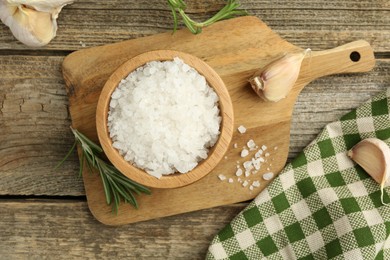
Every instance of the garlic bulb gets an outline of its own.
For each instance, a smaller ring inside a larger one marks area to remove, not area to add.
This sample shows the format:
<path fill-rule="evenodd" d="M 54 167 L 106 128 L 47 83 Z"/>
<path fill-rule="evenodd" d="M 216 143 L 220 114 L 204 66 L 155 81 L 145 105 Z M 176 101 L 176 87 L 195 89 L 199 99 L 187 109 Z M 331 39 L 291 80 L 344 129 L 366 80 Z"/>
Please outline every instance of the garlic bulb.
<path fill-rule="evenodd" d="M 382 194 L 381 198 L 383 205 L 383 189 L 386 182 L 390 176 L 390 149 L 388 145 L 383 141 L 379 139 L 375 138 L 368 138 L 361 141 L 348 151 L 347 155 L 354 161 L 362 167 L 374 180 L 380 184 Z"/>
<path fill-rule="evenodd" d="M 297 53 L 289 53 L 282 57 L 272 62 L 262 69 L 256 73 L 249 81 L 253 89 L 263 100 L 276 102 L 286 97 L 294 85 L 299 75 L 300 70 L 302 61 L 307 53 L 311 49 L 305 49 L 307 50 Z"/>
<path fill-rule="evenodd" d="M 61 10 L 66 5 L 74 2 L 71 0 L 0 0 L 0 18 L 2 22 L 10 28 L 16 39 L 29 46 L 34 47 L 39 47 L 47 44 L 55 37 L 57 29 L 57 23 L 56 21 Z"/>

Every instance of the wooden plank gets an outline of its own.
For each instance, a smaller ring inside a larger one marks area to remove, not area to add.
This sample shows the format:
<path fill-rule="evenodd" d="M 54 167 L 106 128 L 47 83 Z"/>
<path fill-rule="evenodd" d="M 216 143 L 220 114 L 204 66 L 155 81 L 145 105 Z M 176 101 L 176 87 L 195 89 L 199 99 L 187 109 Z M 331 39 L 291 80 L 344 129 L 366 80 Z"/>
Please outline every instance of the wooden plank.
<path fill-rule="evenodd" d="M 224 143 L 229 146 L 226 153 L 219 153 L 219 159 L 227 156 L 230 160 L 222 160 L 213 168 L 205 171 L 205 165 L 211 162 L 218 163 L 214 159 L 221 146 L 216 148 L 217 153 L 212 153 L 206 161 L 187 174 L 175 176 L 166 176 L 158 180 L 137 169 L 131 168 L 116 151 L 111 148 L 110 139 L 103 140 L 103 147 L 108 157 L 123 174 L 142 184 L 155 188 L 184 186 L 176 189 L 153 189 L 150 197 L 143 196 L 138 199 L 142 205 L 137 215 L 131 215 L 132 210 L 126 207 L 114 218 L 110 215 L 111 208 L 103 205 L 105 199 L 99 177 L 90 177 L 84 169 L 84 182 L 89 206 L 95 217 L 103 223 L 110 225 L 118 225 L 140 221 L 249 200 L 255 197 L 268 184 L 260 176 L 269 171 L 277 173 L 283 168 L 288 157 L 291 114 L 297 95 L 312 80 L 329 74 L 370 71 L 375 63 L 371 47 L 364 41 L 358 41 L 333 49 L 320 52 L 313 52 L 304 59 L 299 79 L 285 99 L 278 102 L 261 102 L 248 85 L 248 78 L 257 70 L 284 52 L 295 52 L 299 49 L 280 38 L 260 20 L 255 17 L 247 16 L 221 22 L 204 30 L 201 35 L 195 37 L 186 30 L 180 30 L 174 35 L 166 33 L 76 52 L 68 56 L 63 62 L 63 72 L 70 102 L 69 108 L 72 119 L 72 126 L 83 132 L 90 138 L 97 140 L 96 125 L 99 130 L 99 136 L 109 138 L 104 121 L 103 111 L 108 107 L 108 100 L 96 110 L 98 98 L 107 79 L 125 60 L 142 53 L 160 48 L 185 52 L 201 58 L 222 77 L 231 98 L 220 97 L 222 101 L 227 100 L 220 106 L 225 107 L 224 118 L 232 118 L 226 104 L 231 99 L 234 116 L 234 127 L 223 120 L 222 136 L 217 145 Z M 250 138 L 260 146 L 267 145 L 269 158 L 264 157 L 265 162 L 253 173 L 239 178 L 243 181 L 249 181 L 248 187 L 244 188 L 235 175 L 237 160 L 241 164 L 253 157 L 256 152 L 251 152 L 249 157 L 241 158 L 240 151 Z M 231 143 L 237 143 L 239 148 L 235 149 L 229 145 L 231 137 L 223 136 L 224 131 L 237 129 L 241 125 L 245 125 L 247 132 L 244 136 L 235 131 Z M 121 67 L 120 72 L 105 84 L 112 87 L 128 73 Z M 351 61 L 350 54 L 353 50 L 361 54 L 361 58 L 358 63 Z M 222 183 L 217 176 L 222 173 L 230 179 L 231 185 Z M 249 187 L 253 181 L 260 181 L 261 186 L 252 192 Z M 205 177 L 187 186 L 190 180 L 201 178 L 197 174 Z M 104 87 L 103 96 L 110 92 Z M 100 121 L 100 125 L 96 123 L 96 113 Z M 198 67 L 202 74 L 208 78 L 207 74 Z M 192 198 L 192 204 L 185 203 Z"/>
<path fill-rule="evenodd" d="M 156 33 L 171 29 L 171 17 L 165 2 L 158 0 L 121 0 L 93 1 L 79 0 L 74 5 L 68 6 L 60 16 L 58 36 L 49 46 L 35 51 L 15 41 L 8 29 L 0 22 L 0 54 L 24 53 L 31 56 L 0 56 L 0 195 L 13 194 L 84 195 L 82 182 L 75 175 L 78 169 L 76 154 L 58 172 L 50 171 L 73 142 L 68 128 L 70 120 L 65 118 L 67 102 L 60 73 L 61 57 L 34 57 L 34 52 L 46 55 L 62 55 L 55 50 L 73 50 L 82 48 L 80 41 L 86 43 L 87 47 L 105 44 Z M 58 201 L 53 199 L 44 203 L 40 201 L 4 200 L 0 201 L 0 255 L 6 259 L 72 258 L 88 258 L 203 259 L 206 249 L 214 234 L 236 215 L 244 205 L 234 210 L 229 207 L 201 211 L 201 218 L 198 212 L 115 228 L 107 228 L 92 219 L 85 202 Z M 347 0 L 343 1 L 295 0 L 270 1 L 262 0 L 241 0 L 247 10 L 257 15 L 288 41 L 302 47 L 310 47 L 314 49 L 328 49 L 356 39 L 367 39 L 382 57 L 389 57 L 389 0 Z M 388 87 L 390 80 L 390 60 L 379 60 L 375 70 L 365 75 L 335 76 L 317 80 L 303 90 L 295 107 L 291 132 L 290 158 L 310 142 L 326 123 L 333 121 L 352 108 L 359 105 L 371 96 Z M 208 17 L 222 6 L 223 0 L 189 1 L 189 10 L 196 20 Z M 46 108 L 54 106 L 48 114 L 38 110 L 41 103 Z"/>
<path fill-rule="evenodd" d="M 84 192 L 81 179 L 76 176 L 78 160 L 74 154 L 62 169 L 54 170 L 55 165 L 61 160 L 72 144 L 73 140 L 69 129 L 70 121 L 67 109 L 68 101 L 65 91 L 60 68 L 63 57 L 2 56 L 0 60 L 0 182 L 0 195 L 9 194 L 26 195 L 30 194 L 41 195 L 53 194 L 62 195 L 82 195 Z"/>
<path fill-rule="evenodd" d="M 323 128 L 327 124 L 339 119 L 343 115 L 356 108 L 369 99 L 378 93 L 390 87 L 390 59 L 378 59 L 375 68 L 371 72 L 360 74 L 347 74 L 322 78 L 316 80 L 306 87 L 299 95 L 293 112 L 290 142 L 290 151 L 289 158 L 293 158 L 306 146 L 310 143 Z"/>
<path fill-rule="evenodd" d="M 68 201 L 51 199 L 53 200 L 0 200 L 0 255 L 2 259 L 73 259 L 80 258 L 85 259 L 118 258 L 141 259 L 204 259 L 208 247 L 213 237 L 245 207 L 244 203 L 184 214 L 177 217 L 171 217 L 123 226 L 117 228 L 107 227 L 94 220 L 88 209 L 86 202 L 82 201 Z"/>
<path fill-rule="evenodd" d="M 239 0 L 243 7 L 251 9 L 302 9 L 361 9 L 390 9 L 390 4 L 383 1 L 360 0 L 359 2 L 352 0 L 345 0 L 341 2 L 336 0 L 332 0 L 324 2 L 320 1 L 307 0 L 303 2 L 300 0 L 294 0 L 288 1 L 284 0 L 272 3 L 267 0 Z M 156 0 L 140 0 L 136 1 L 120 0 L 109 0 L 91 5 L 90 1 L 80 0 L 72 5 L 68 6 L 69 9 L 101 9 L 120 10 L 124 9 L 129 10 L 133 9 L 144 10 L 163 10 L 167 9 L 167 5 L 164 1 Z M 224 4 L 224 0 L 186 0 L 188 13 L 199 12 L 205 12 L 205 10 L 218 11 Z"/>
<path fill-rule="evenodd" d="M 60 69 L 63 57 L 9 56 L 0 56 L 0 191 L 0 195 L 24 195 L 28 194 L 45 195 L 84 195 L 83 182 L 77 177 L 78 165 L 78 160 L 75 153 L 63 167 L 56 171 L 52 170 L 58 161 L 62 159 L 71 145 L 73 140 L 69 128 L 70 122 L 67 112 L 68 103 Z M 298 152 L 310 142 L 327 123 L 332 122 L 351 109 L 358 106 L 376 93 L 389 87 L 390 77 L 390 60 L 377 60 L 377 65 L 372 72 L 361 74 L 332 76 L 316 80 L 305 88 L 300 95 L 293 110 L 289 159 L 295 157 Z M 37 109 L 19 110 L 22 100 Z M 45 108 L 51 108 L 50 112 L 41 111 L 37 104 L 43 104 Z"/>
<path fill-rule="evenodd" d="M 274 2 L 242 0 L 242 6 L 251 14 L 260 18 L 284 38 L 290 42 L 303 48 L 309 47 L 315 50 L 331 48 L 358 39 L 364 39 L 370 42 L 376 52 L 390 51 L 388 40 L 390 36 L 390 7 L 387 1 L 380 0 L 368 1 L 330 1 L 309 0 L 304 2 L 296 0 L 291 2 L 287 0 Z M 171 30 L 172 26 L 172 20 L 171 13 L 165 1 L 127 1 L 123 0 L 99 1 L 93 3 L 83 0 L 66 7 L 60 15 L 58 34 L 54 41 L 42 49 L 61 50 L 75 50 L 83 48 L 80 41 L 88 47 L 106 44 Z M 202 20 L 209 17 L 223 6 L 223 1 L 201 0 L 203 1 L 190 1 L 187 10 L 195 20 Z M 0 24 L 0 49 L 30 49 L 15 40 L 7 28 Z"/>

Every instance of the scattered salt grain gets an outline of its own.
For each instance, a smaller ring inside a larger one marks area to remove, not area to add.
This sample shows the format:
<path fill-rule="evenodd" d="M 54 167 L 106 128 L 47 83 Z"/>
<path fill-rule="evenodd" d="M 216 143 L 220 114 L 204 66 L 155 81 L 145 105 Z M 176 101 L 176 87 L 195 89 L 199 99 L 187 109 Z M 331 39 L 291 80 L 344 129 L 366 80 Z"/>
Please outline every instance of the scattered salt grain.
<path fill-rule="evenodd" d="M 258 181 L 254 181 L 252 184 L 253 187 L 260 187 L 260 182 Z"/>
<path fill-rule="evenodd" d="M 245 171 L 245 177 L 249 177 L 250 175 L 250 171 Z"/>
<path fill-rule="evenodd" d="M 247 161 L 243 163 L 244 169 L 247 171 L 249 171 L 253 169 L 252 161 Z"/>
<path fill-rule="evenodd" d="M 226 156 L 223 158 L 226 160 L 229 158 Z"/>
<path fill-rule="evenodd" d="M 268 166 L 267 171 L 270 171 L 270 168 Z"/>
<path fill-rule="evenodd" d="M 261 149 L 264 151 L 268 148 L 266 147 L 268 146 L 262 145 Z"/>
<path fill-rule="evenodd" d="M 241 124 L 238 128 L 238 131 L 242 134 L 244 134 L 246 132 L 246 128 L 242 125 Z"/>
<path fill-rule="evenodd" d="M 205 78 L 178 58 L 174 58 L 173 61 L 152 61 L 137 69 L 123 79 L 113 93 L 109 105 L 108 126 L 113 145 L 126 160 L 141 169 L 158 178 L 162 176 L 176 172 L 185 173 L 195 168 L 200 161 L 208 158 L 208 149 L 214 146 L 219 137 L 221 120 L 218 104 L 219 97 L 208 84 Z"/>
<path fill-rule="evenodd" d="M 82 47 L 86 47 L 86 44 L 83 42 L 81 41 L 79 42 Z"/>
<path fill-rule="evenodd" d="M 218 177 L 221 181 L 225 180 L 226 178 L 227 177 L 222 174 L 219 174 Z"/>
<path fill-rule="evenodd" d="M 235 181 L 231 178 L 229 178 L 228 181 L 229 183 L 233 183 Z"/>
<path fill-rule="evenodd" d="M 242 183 L 242 182 L 241 178 L 239 178 L 236 180 L 240 183 Z"/>
<path fill-rule="evenodd" d="M 254 141 L 251 139 L 247 142 L 247 147 L 250 149 L 255 149 L 256 145 Z"/>
<path fill-rule="evenodd" d="M 274 150 L 277 150 L 279 148 L 276 146 L 275 145 Z"/>
<path fill-rule="evenodd" d="M 247 180 L 245 180 L 242 184 L 243 187 L 245 187 L 249 184 Z"/>
<path fill-rule="evenodd" d="M 272 179 L 274 175 L 274 173 L 270 172 L 266 173 L 263 174 L 263 179 L 267 181 Z"/>
<path fill-rule="evenodd" d="M 261 165 L 260 159 L 261 158 L 257 159 L 252 158 L 252 163 L 255 169 L 258 170 L 260 169 Z"/>
<path fill-rule="evenodd" d="M 265 157 L 269 157 L 271 155 L 269 153 L 265 153 Z"/>
<path fill-rule="evenodd" d="M 260 158 L 261 154 L 262 156 L 263 151 L 261 149 L 259 150 L 255 153 L 255 158 Z"/>
<path fill-rule="evenodd" d="M 238 149 L 238 147 L 237 143 L 234 143 L 233 147 L 236 149 L 237 147 Z"/>
<path fill-rule="evenodd" d="M 243 173 L 242 169 L 238 168 L 235 174 L 237 176 L 241 176 Z"/>
<path fill-rule="evenodd" d="M 249 188 L 249 190 L 253 191 L 251 190 L 253 190 L 253 186 L 251 185 Z"/>
<path fill-rule="evenodd" d="M 247 156 L 248 154 L 249 156 L 249 151 L 247 149 L 243 149 L 241 152 L 241 157 L 243 158 Z"/>

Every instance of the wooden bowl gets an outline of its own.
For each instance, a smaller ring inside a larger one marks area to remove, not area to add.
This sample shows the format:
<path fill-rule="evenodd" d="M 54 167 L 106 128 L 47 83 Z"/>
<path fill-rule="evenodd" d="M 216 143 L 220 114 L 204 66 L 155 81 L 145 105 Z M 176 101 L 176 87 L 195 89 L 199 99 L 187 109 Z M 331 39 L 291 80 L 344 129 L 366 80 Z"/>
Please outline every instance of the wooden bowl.
<path fill-rule="evenodd" d="M 98 136 L 103 149 L 106 155 L 116 168 L 129 178 L 137 182 L 146 186 L 158 188 L 172 188 L 184 186 L 192 183 L 200 179 L 206 175 L 220 162 L 227 150 L 233 134 L 233 110 L 230 96 L 222 80 L 214 70 L 204 62 L 198 58 L 188 54 L 180 52 L 168 50 L 158 50 L 144 53 L 133 58 L 121 65 L 110 77 L 103 88 L 98 101 L 96 115 L 96 123 Z M 219 98 L 220 115 L 222 118 L 220 129 L 221 133 L 217 142 L 210 150 L 206 159 L 202 161 L 192 170 L 186 173 L 176 173 L 169 175 L 164 175 L 159 179 L 134 166 L 130 163 L 126 161 L 112 145 L 112 141 L 109 135 L 108 126 L 108 118 L 109 105 L 112 93 L 118 85 L 120 81 L 137 68 L 151 61 L 160 61 L 173 60 L 174 57 L 179 57 L 187 64 L 196 69 L 199 73 L 205 77 L 210 87 L 214 89 Z"/>

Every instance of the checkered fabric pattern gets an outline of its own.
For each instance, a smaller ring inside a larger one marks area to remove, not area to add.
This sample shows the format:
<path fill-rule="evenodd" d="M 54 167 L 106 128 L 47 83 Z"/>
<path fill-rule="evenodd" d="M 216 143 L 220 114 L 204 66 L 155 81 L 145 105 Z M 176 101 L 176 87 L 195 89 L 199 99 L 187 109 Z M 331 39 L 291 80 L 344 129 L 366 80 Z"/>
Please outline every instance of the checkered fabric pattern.
<path fill-rule="evenodd" d="M 390 142 L 390 121 L 389 116 L 390 90 L 380 94 L 356 110 L 345 115 L 338 121 L 329 124 L 312 143 L 301 152 L 295 160 L 288 164 L 275 180 L 264 190 L 229 224 L 214 238 L 207 254 L 207 259 L 353 259 L 390 259 L 390 207 L 381 203 L 380 186 L 360 167 L 355 164 L 347 157 L 346 152 L 362 139 L 374 137 Z M 385 204 L 390 202 L 388 187 L 384 195 Z"/>

